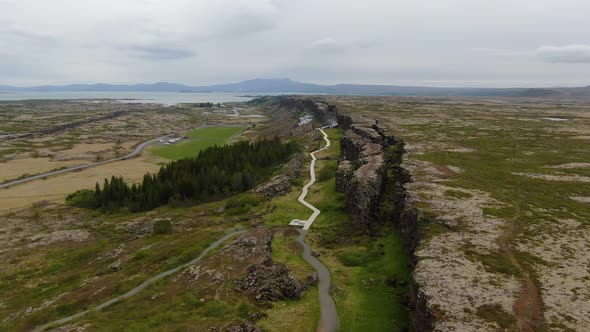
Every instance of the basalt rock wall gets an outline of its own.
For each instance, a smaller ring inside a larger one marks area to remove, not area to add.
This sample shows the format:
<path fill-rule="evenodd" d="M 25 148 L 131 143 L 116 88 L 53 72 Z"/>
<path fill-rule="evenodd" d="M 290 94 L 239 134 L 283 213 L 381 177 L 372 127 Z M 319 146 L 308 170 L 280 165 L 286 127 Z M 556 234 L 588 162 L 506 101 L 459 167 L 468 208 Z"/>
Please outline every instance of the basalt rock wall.
<path fill-rule="evenodd" d="M 416 265 L 415 251 L 420 243 L 422 237 L 420 225 L 421 221 L 419 211 L 408 202 L 404 184 L 410 181 L 411 177 L 409 173 L 400 166 L 403 158 L 404 150 L 404 142 L 395 136 L 388 136 L 375 120 L 362 117 L 353 117 L 337 113 L 338 125 L 346 131 L 341 141 L 342 156 L 339 162 L 336 177 L 336 190 L 345 194 L 345 207 L 356 227 L 363 227 L 372 228 L 375 224 L 389 221 L 396 224 L 402 236 L 412 268 Z M 433 318 L 428 308 L 428 299 L 416 283 L 411 281 L 409 305 L 412 315 L 412 326 L 414 331 L 433 331 Z"/>

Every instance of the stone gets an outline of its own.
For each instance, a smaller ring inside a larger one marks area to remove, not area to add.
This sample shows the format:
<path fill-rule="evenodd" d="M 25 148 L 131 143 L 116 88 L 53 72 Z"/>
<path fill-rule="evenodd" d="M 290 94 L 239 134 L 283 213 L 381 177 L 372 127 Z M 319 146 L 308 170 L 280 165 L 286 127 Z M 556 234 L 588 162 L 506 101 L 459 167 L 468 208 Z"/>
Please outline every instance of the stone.
<path fill-rule="evenodd" d="M 118 271 L 122 269 L 122 264 L 121 260 L 117 260 L 117 261 L 113 263 L 110 265 L 110 269 L 113 271 Z"/>
<path fill-rule="evenodd" d="M 275 301 L 286 299 L 300 299 L 303 292 L 307 287 L 305 284 L 290 274 L 288 269 L 284 264 L 278 263 L 273 263 L 270 257 L 262 263 L 250 266 L 246 276 L 235 280 L 235 290 L 240 292 L 244 291 L 250 293 L 258 302 Z"/>
<path fill-rule="evenodd" d="M 314 273 L 309 273 L 306 278 L 306 282 L 307 286 L 311 286 L 317 284 L 319 281 L 319 276 L 317 272 L 312 272 Z"/>
<path fill-rule="evenodd" d="M 155 220 L 149 221 L 140 221 L 130 222 L 125 224 L 125 228 L 126 232 L 130 234 L 135 239 L 142 238 L 152 233 Z"/>

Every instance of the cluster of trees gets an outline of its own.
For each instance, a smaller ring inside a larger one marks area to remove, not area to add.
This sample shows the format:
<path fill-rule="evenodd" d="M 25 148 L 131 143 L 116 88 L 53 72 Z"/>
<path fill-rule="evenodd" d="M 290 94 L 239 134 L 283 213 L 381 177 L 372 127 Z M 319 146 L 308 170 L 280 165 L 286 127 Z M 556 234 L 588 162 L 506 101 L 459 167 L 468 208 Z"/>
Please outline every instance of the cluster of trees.
<path fill-rule="evenodd" d="M 141 183 L 128 185 L 122 177 L 113 177 L 109 180 L 105 179 L 102 187 L 97 183 L 94 190 L 83 190 L 75 192 L 67 197 L 67 201 L 75 206 L 113 211 L 123 208 L 127 208 L 131 211 L 145 211 L 175 201 L 191 200 L 201 202 L 224 198 L 250 189 L 268 178 L 279 164 L 284 163 L 299 147 L 294 143 L 283 143 L 277 138 L 272 140 L 262 140 L 255 142 L 239 142 L 232 145 L 214 146 L 200 152 L 196 158 L 183 159 L 171 162 L 164 166 L 155 174 L 146 174 Z"/>
<path fill-rule="evenodd" d="M 214 104 L 214 103 L 209 102 L 206 102 L 202 103 L 194 103 L 188 104 L 193 107 L 202 108 L 221 107 L 221 103 Z"/>

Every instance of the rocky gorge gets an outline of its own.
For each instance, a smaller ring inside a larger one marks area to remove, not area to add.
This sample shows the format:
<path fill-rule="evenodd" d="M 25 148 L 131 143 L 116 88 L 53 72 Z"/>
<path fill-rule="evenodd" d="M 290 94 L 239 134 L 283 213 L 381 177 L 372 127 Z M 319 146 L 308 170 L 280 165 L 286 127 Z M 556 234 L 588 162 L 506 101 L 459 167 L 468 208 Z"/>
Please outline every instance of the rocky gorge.
<path fill-rule="evenodd" d="M 363 227 L 369 229 L 380 223 L 391 222 L 395 223 L 399 230 L 406 247 L 408 257 L 413 269 L 417 262 L 415 251 L 419 244 L 422 237 L 420 225 L 421 220 L 417 209 L 408 203 L 406 190 L 403 185 L 411 179 L 409 173 L 401 167 L 404 150 L 404 142 L 395 136 L 387 136 L 376 120 L 361 116 L 353 117 L 346 115 L 338 114 L 338 123 L 346 132 L 341 140 L 342 156 L 338 164 L 336 179 L 336 189 L 345 194 L 345 207 L 356 227 Z M 428 331 L 433 329 L 433 317 L 428 307 L 427 296 L 421 291 L 418 283 L 413 280 L 410 286 L 410 297 L 408 304 L 412 319 L 412 326 L 415 331 Z"/>
<path fill-rule="evenodd" d="M 379 124 L 377 120 L 361 115 L 341 112 L 335 105 L 318 100 L 283 97 L 278 104 L 283 107 L 293 109 L 299 112 L 306 110 L 314 115 L 315 120 L 321 125 L 331 125 L 336 120 L 338 127 L 344 130 L 344 135 L 340 141 L 341 153 L 336 172 L 336 191 L 344 194 L 344 208 L 351 220 L 354 227 L 370 233 L 386 223 L 393 223 L 400 233 L 405 246 L 411 271 L 417 266 L 416 251 L 424 235 L 421 223 L 425 222 L 418 209 L 410 203 L 409 195 L 404 186 L 411 180 L 411 174 L 402 167 L 404 152 L 404 143 L 400 138 L 390 135 Z M 428 297 L 421 289 L 421 284 L 416 281 L 413 272 L 409 295 L 405 301 L 410 311 L 412 329 L 416 331 L 429 331 L 434 329 L 435 317 L 428 302 Z"/>

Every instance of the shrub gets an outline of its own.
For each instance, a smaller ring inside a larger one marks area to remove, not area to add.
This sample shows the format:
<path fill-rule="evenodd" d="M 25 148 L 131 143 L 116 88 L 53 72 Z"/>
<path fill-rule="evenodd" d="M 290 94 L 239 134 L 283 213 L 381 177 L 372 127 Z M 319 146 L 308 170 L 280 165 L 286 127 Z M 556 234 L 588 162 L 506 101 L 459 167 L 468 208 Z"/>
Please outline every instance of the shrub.
<path fill-rule="evenodd" d="M 223 302 L 215 301 L 211 301 L 213 302 L 206 303 L 203 307 L 203 314 L 207 317 L 220 317 L 225 316 L 228 310 L 227 310 L 226 306 Z"/>
<path fill-rule="evenodd" d="M 320 169 L 320 170 L 317 177 L 318 181 L 323 182 L 328 180 L 335 176 L 337 168 L 337 166 L 333 163 L 329 163 L 331 164 L 327 165 Z"/>
<path fill-rule="evenodd" d="M 261 196 L 253 193 L 246 194 L 234 197 L 229 200 L 228 201 L 225 207 L 226 209 L 226 215 L 234 215 L 243 214 L 249 211 L 252 207 L 256 207 L 260 204 L 262 200 Z"/>
<path fill-rule="evenodd" d="M 71 205 L 78 207 L 85 208 L 96 208 L 97 206 L 94 191 L 85 189 L 83 190 L 79 190 L 71 194 L 66 197 L 66 202 Z"/>
<path fill-rule="evenodd" d="M 338 252 L 337 255 L 338 259 L 342 262 L 343 265 L 348 266 L 357 266 L 364 265 L 368 260 L 368 255 L 365 248 L 351 248 L 349 249 L 344 249 Z"/>
<path fill-rule="evenodd" d="M 240 196 L 233 197 L 229 199 L 225 207 L 228 209 L 239 207 L 248 206 L 257 206 L 259 205 L 261 201 L 261 197 L 258 195 L 253 193 L 249 193 L 249 194 L 240 195 Z"/>
<path fill-rule="evenodd" d="M 172 225 L 170 220 L 166 219 L 160 219 L 155 221 L 154 225 L 153 230 L 155 234 L 168 234 L 172 232 Z"/>

